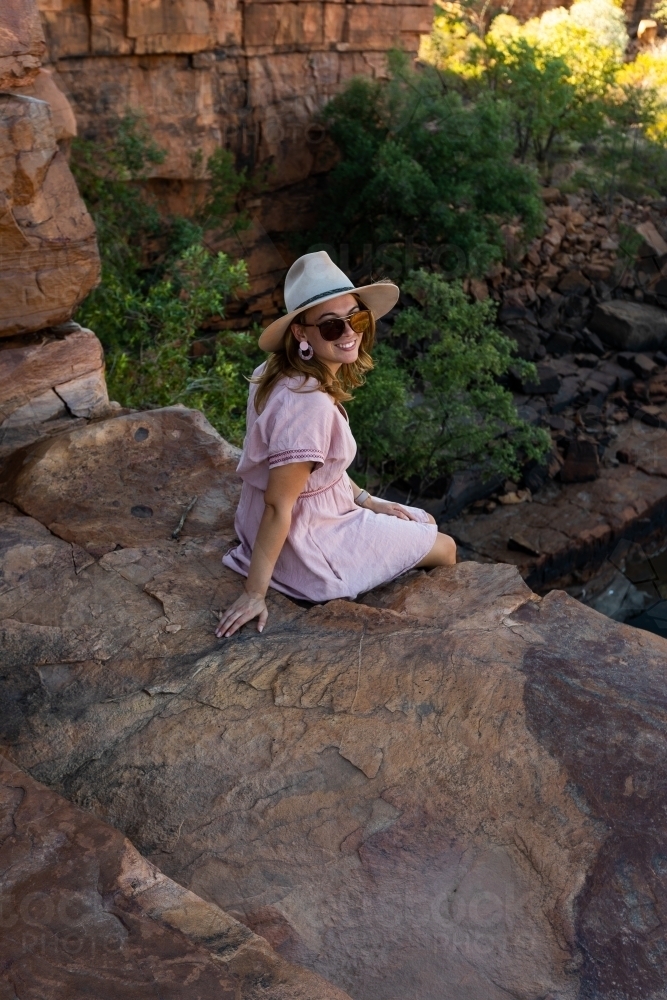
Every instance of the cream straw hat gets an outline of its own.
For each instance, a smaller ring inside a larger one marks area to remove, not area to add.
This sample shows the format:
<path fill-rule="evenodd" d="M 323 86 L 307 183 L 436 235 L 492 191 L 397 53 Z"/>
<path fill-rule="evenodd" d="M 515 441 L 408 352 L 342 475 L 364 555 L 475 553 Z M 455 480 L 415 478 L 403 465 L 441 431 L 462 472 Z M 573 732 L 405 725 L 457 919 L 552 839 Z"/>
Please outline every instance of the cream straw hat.
<path fill-rule="evenodd" d="M 390 311 L 398 300 L 400 290 L 394 283 L 382 281 L 356 288 L 342 270 L 335 265 L 325 250 L 303 255 L 292 264 L 285 279 L 284 296 L 287 314 L 271 323 L 262 333 L 259 339 L 259 347 L 268 352 L 276 351 L 282 346 L 284 333 L 295 318 L 306 309 L 344 294 L 355 293 L 373 314 L 376 320 Z"/>

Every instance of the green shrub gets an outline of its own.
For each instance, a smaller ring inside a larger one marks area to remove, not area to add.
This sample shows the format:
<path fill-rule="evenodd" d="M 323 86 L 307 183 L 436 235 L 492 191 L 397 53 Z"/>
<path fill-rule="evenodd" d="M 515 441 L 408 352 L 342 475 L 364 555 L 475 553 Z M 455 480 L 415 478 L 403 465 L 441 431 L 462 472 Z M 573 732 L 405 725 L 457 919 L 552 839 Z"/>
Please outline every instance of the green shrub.
<path fill-rule="evenodd" d="M 213 353 L 193 358 L 193 343 L 210 319 L 223 317 L 227 300 L 248 283 L 244 262 L 232 263 L 225 254 L 210 252 L 204 244 L 204 229 L 225 221 L 247 179 L 234 170 L 230 153 L 218 149 L 206 163 L 210 182 L 205 196 L 191 218 L 161 215 L 142 183 L 152 166 L 165 156 L 154 144 L 141 117 L 129 112 L 118 124 L 112 140 L 99 143 L 78 140 L 73 149 L 72 168 L 97 227 L 102 264 L 102 284 L 89 295 L 77 313 L 77 320 L 95 330 L 105 347 L 109 393 L 123 405 L 135 408 L 148 408 L 180 402 L 202 410 L 214 426 L 233 443 L 240 444 L 244 435 L 247 376 L 259 361 L 255 333 L 225 333 L 215 338 Z"/>
<path fill-rule="evenodd" d="M 408 69 L 404 60 L 395 53 L 391 59 L 392 75 L 388 81 L 354 80 L 324 110 L 323 117 L 341 153 L 341 160 L 327 177 L 316 230 L 308 235 L 309 244 L 348 245 L 352 263 L 360 262 L 369 244 L 373 251 L 373 269 L 398 280 L 404 272 L 406 247 L 417 262 L 445 263 L 445 269 L 452 270 L 451 259 L 458 260 L 458 274 L 482 272 L 502 255 L 501 222 L 519 215 L 529 236 L 537 232 L 543 216 L 534 171 L 514 162 L 511 123 L 502 104 L 486 99 L 467 105 L 459 94 L 446 88 L 439 73 L 428 66 L 418 73 Z"/>
<path fill-rule="evenodd" d="M 179 256 L 165 277 L 126 306 L 132 311 L 137 340 L 140 345 L 138 352 L 117 346 L 110 350 L 107 360 L 107 377 L 110 394 L 126 406 L 140 408 L 152 408 L 180 403 L 202 410 L 219 432 L 231 442 L 239 445 L 244 437 L 247 384 L 242 375 L 249 374 L 257 361 L 256 335 L 230 332 L 218 339 L 214 353 L 197 358 L 192 357 L 192 344 L 205 320 L 223 313 L 225 301 L 237 290 L 248 285 L 244 261 L 232 263 L 224 253 L 210 254 L 202 246 L 191 246 Z"/>
<path fill-rule="evenodd" d="M 515 358 L 516 345 L 494 326 L 495 305 L 491 302 L 470 303 L 459 282 L 447 282 L 440 276 L 421 270 L 412 274 L 403 287 L 421 304 L 404 310 L 396 319 L 389 342 L 377 346 L 377 367 L 369 374 L 367 384 L 349 405 L 351 423 L 360 448 L 359 466 L 368 480 L 381 489 L 397 479 L 408 485 L 413 496 L 421 496 L 456 470 L 480 464 L 490 478 L 495 473 L 515 476 L 524 460 L 542 457 L 550 447 L 550 437 L 544 430 L 532 427 L 518 417 L 511 393 L 498 381 L 512 366 L 528 376 L 535 367 Z"/>
<path fill-rule="evenodd" d="M 138 117 L 125 119 L 118 144 L 104 157 L 91 144 L 78 144 L 74 167 L 97 224 L 103 263 L 103 285 L 86 300 L 78 317 L 98 332 L 106 348 L 109 392 L 125 406 L 147 408 L 182 403 L 202 410 L 225 438 L 240 445 L 244 434 L 248 376 L 265 355 L 257 349 L 257 332 L 217 334 L 213 353 L 193 357 L 193 343 L 211 318 L 223 316 L 227 300 L 248 283 L 245 264 L 211 252 L 202 243 L 202 224 L 230 207 L 241 182 L 223 156 L 214 165 L 217 177 L 197 219 L 163 218 L 138 182 L 160 157 Z M 468 464 L 481 464 L 487 471 L 514 474 L 523 459 L 541 455 L 549 439 L 518 419 L 510 394 L 498 381 L 512 365 L 528 368 L 513 357 L 514 345 L 493 326 L 493 305 L 468 302 L 460 284 L 418 270 L 404 286 L 421 305 L 405 310 L 396 320 L 390 338 L 376 347 L 376 367 L 349 409 L 359 448 L 358 468 L 372 486 L 382 489 L 395 480 L 408 485 L 414 495 L 423 495 L 437 481 Z M 383 152 L 383 184 L 391 176 L 395 190 L 403 183 L 405 221 L 421 212 L 421 198 L 431 182 L 426 167 L 412 160 L 412 174 L 402 179 L 403 152 L 398 141 Z M 483 181 L 477 183 L 477 206 L 470 216 L 485 240 L 491 238 L 481 210 Z M 356 84 L 347 95 L 368 110 L 367 95 L 376 85 Z M 452 231 L 464 235 L 455 211 L 441 206 L 443 219 L 452 211 Z M 454 106 L 455 119 L 461 126 L 463 110 L 458 98 Z M 478 119 L 474 133 L 478 150 L 484 142 Z M 431 154 L 426 143 L 420 155 L 426 165 Z M 424 137 L 417 134 L 411 141 L 416 150 Z M 399 105 L 405 95 L 391 91 Z M 354 140 L 363 143 L 363 129 Z"/>

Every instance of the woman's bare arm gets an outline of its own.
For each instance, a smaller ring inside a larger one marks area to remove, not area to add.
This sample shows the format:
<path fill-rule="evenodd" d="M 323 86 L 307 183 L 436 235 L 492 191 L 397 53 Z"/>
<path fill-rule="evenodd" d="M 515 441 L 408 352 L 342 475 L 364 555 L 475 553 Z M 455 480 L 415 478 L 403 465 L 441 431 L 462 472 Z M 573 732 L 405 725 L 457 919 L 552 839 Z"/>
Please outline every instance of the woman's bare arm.
<path fill-rule="evenodd" d="M 248 621 L 258 616 L 258 631 L 263 631 L 268 615 L 265 599 L 275 565 L 289 532 L 294 504 L 305 486 L 313 467 L 312 462 L 301 462 L 278 467 L 270 471 L 268 484 L 264 497 L 265 507 L 253 550 L 247 579 L 244 585 L 244 593 L 222 614 L 216 630 L 216 637 L 229 637 Z"/>
<path fill-rule="evenodd" d="M 416 518 L 406 509 L 399 504 L 377 499 L 369 496 L 361 506 L 374 512 L 380 514 L 397 517 L 404 520 L 416 520 Z M 355 499 L 362 492 L 361 488 L 348 476 Z"/>

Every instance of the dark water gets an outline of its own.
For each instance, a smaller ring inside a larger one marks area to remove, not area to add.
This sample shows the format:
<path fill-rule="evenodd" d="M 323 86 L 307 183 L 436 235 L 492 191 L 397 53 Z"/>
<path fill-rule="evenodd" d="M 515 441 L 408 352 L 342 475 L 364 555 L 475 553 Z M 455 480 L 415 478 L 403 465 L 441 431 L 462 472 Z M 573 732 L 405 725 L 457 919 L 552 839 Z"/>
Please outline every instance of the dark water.
<path fill-rule="evenodd" d="M 567 591 L 574 597 L 609 617 L 667 638 L 667 541 L 663 539 L 644 546 L 622 539 L 617 544 L 610 557 L 593 577 L 585 583 L 568 587 Z"/>

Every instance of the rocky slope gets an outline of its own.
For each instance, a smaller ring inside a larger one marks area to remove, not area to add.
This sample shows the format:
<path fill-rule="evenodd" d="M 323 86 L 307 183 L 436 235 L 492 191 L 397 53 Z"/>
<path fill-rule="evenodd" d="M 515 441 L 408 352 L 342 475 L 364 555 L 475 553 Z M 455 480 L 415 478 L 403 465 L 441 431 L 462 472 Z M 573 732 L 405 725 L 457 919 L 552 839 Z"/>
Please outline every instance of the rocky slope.
<path fill-rule="evenodd" d="M 46 50 L 36 4 L 27 0 L 7 0 L 0 14 L 0 152 L 0 242 L 2 258 L 0 273 L 0 338 L 34 331 L 69 320 L 73 311 L 99 279 L 100 265 L 93 223 L 79 195 L 66 160 L 66 145 L 77 129 L 71 109 L 50 75 L 39 66 Z"/>
<path fill-rule="evenodd" d="M 239 579 L 220 563 L 233 535 L 236 454 L 197 413 L 181 407 L 125 415 L 107 399 L 100 344 L 68 318 L 95 275 L 94 236 L 72 190 L 65 158 L 73 120 L 50 75 L 38 72 L 42 46 L 32 5 L 11 0 L 5 20 L 15 27 L 0 37 L 0 71 L 15 90 L 6 98 L 4 227 L 24 240 L 16 264 L 22 307 L 7 315 L 0 355 L 0 876 L 3 897 L 0 982 L 10 1000 L 75 1000 L 92 995 L 249 1000 L 476 1000 L 576 1000 L 646 1000 L 664 995 L 665 681 L 667 642 L 613 622 L 559 592 L 536 598 L 511 565 L 473 563 L 409 576 L 359 601 L 308 607 L 272 593 L 270 623 L 261 637 L 250 627 L 228 642 L 214 639 L 216 613 L 238 593 Z M 559 412 L 582 432 L 555 439 L 555 465 L 575 468 L 557 516 L 573 518 L 591 551 L 665 504 L 660 352 L 608 351 L 586 324 L 608 299 L 598 272 L 582 290 L 566 276 L 581 264 L 547 237 L 518 281 L 502 273 L 470 291 L 502 297 L 506 328 L 549 370 L 538 387 L 522 386 L 523 402 L 541 418 L 576 373 L 576 392 Z M 217 51 L 240 14 L 211 8 L 45 5 L 46 18 L 86 45 L 108 45 L 109 66 L 131 58 L 152 87 L 158 70 L 173 102 L 175 71 L 220 73 Z M 522 516 L 512 550 L 489 548 L 487 558 L 519 553 L 543 568 L 557 561 L 556 535 L 535 515 L 540 504 L 505 503 L 480 517 Z M 599 448 L 607 421 L 621 429 L 615 443 L 622 476 L 603 459 L 592 487 L 608 519 L 582 513 L 581 469 Z M 557 196 L 549 231 L 575 241 L 599 223 Z M 660 253 L 648 288 L 619 284 L 616 298 L 643 309 L 659 294 Z M 614 550 L 614 567 L 635 578 L 662 565 Z M 271 4 L 249 4 L 242 11 L 248 23 L 285 25 Z M 385 9 L 359 5 L 343 12 L 350 25 L 368 16 L 383 31 Z M 294 31 L 307 32 L 314 5 L 293 5 Z M 278 73 L 272 54 L 247 51 L 257 68 Z M 613 329 L 646 328 L 622 315 Z M 176 31 L 181 56 L 164 55 Z M 94 64 L 88 48 L 78 67 L 88 73 Z"/>
<path fill-rule="evenodd" d="M 498 320 L 504 332 L 516 341 L 521 356 L 537 363 L 537 379 L 525 381 L 512 374 L 508 384 L 521 416 L 550 430 L 553 450 L 543 465 L 531 464 L 518 482 L 497 480 L 484 483 L 473 469 L 455 476 L 447 494 L 426 504 L 458 540 L 463 557 L 515 564 L 530 585 L 541 590 L 558 582 L 573 587 L 572 592 L 595 600 L 610 583 L 619 562 L 607 563 L 594 584 L 589 579 L 622 542 L 625 547 L 640 541 L 653 556 L 664 548 L 664 525 L 667 512 L 667 232 L 665 202 L 646 199 L 638 203 L 619 196 L 605 204 L 587 195 L 564 195 L 557 189 L 544 189 L 548 220 L 543 234 L 526 249 L 516 247 L 514 230 L 507 228 L 508 265 L 497 269 L 484 280 L 469 280 L 468 293 L 479 299 L 493 296 L 499 305 Z M 667 596 L 667 575 L 650 574 L 638 581 L 654 604 Z M 634 592 L 626 613 L 639 611 L 644 604 Z"/>
<path fill-rule="evenodd" d="M 104 420 L 31 446 L 8 467 L 2 486 L 2 742 L 21 769 L 124 833 L 161 871 L 263 936 L 283 957 L 301 964 L 357 998 L 559 997 L 659 997 L 666 970 L 662 951 L 665 681 L 667 642 L 611 621 L 558 592 L 539 600 L 510 566 L 474 564 L 412 575 L 357 603 L 339 601 L 308 609 L 273 593 L 269 623 L 262 637 L 249 627 L 231 641 L 215 640 L 215 613 L 238 592 L 239 580 L 219 562 L 230 539 L 237 484 L 231 451 L 199 415 L 180 407 Z M 199 498 L 174 537 L 193 495 Z"/>

